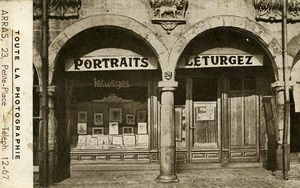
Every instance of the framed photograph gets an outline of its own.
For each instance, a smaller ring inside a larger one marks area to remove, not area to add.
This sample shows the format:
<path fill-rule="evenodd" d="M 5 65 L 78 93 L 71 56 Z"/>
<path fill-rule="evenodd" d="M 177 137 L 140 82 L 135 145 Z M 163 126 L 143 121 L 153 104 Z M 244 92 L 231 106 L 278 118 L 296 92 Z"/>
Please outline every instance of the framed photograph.
<path fill-rule="evenodd" d="M 147 122 L 147 111 L 138 111 L 137 118 L 137 122 L 139 123 L 143 122 Z"/>
<path fill-rule="evenodd" d="M 112 122 L 117 122 L 122 123 L 122 108 L 110 108 L 109 111 L 109 121 Z"/>
<path fill-rule="evenodd" d="M 135 140 L 135 138 L 136 140 L 135 135 L 124 135 L 123 138 L 123 145 L 126 146 L 135 146 L 135 142 L 136 144 Z"/>
<path fill-rule="evenodd" d="M 87 134 L 87 123 L 77 123 L 77 133 L 81 135 L 82 134 Z"/>
<path fill-rule="evenodd" d="M 138 134 L 147 134 L 147 123 L 138 123 Z"/>
<path fill-rule="evenodd" d="M 87 111 L 78 111 L 78 123 L 86 123 L 87 121 Z"/>
<path fill-rule="evenodd" d="M 126 124 L 133 125 L 135 124 L 135 115 L 133 114 L 127 114 L 126 117 Z"/>
<path fill-rule="evenodd" d="M 123 145 L 123 136 L 114 136 L 113 135 L 112 140 L 113 145 Z"/>
<path fill-rule="evenodd" d="M 103 125 L 103 113 L 94 113 L 94 124 L 97 125 Z"/>
<path fill-rule="evenodd" d="M 104 128 L 102 127 L 93 127 L 92 130 L 92 135 L 93 137 L 97 137 L 103 135 L 104 135 Z"/>
<path fill-rule="evenodd" d="M 120 122 L 109 122 L 109 134 L 119 134 L 119 126 L 118 123 Z"/>
<path fill-rule="evenodd" d="M 134 130 L 133 127 L 123 127 L 122 130 L 123 134 L 126 135 L 130 134 L 134 134 Z"/>

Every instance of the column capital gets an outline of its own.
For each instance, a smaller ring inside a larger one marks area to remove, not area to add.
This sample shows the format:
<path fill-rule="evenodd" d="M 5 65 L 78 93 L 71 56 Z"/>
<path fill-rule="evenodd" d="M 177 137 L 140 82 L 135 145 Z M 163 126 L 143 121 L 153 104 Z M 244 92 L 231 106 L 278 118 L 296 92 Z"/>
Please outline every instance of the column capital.
<path fill-rule="evenodd" d="M 276 92 L 283 91 L 284 91 L 284 82 L 282 81 L 275 81 L 277 82 L 273 82 L 271 85 L 271 88 L 275 90 Z"/>
<path fill-rule="evenodd" d="M 55 94 L 57 90 L 56 89 L 57 87 L 53 85 L 49 85 L 51 86 L 48 86 L 48 95 L 51 97 Z"/>
<path fill-rule="evenodd" d="M 169 81 L 162 81 L 158 82 L 158 87 L 163 89 L 161 90 L 163 91 L 171 91 L 176 90 L 174 89 L 178 86 L 178 82 L 176 81 L 171 80 Z"/>

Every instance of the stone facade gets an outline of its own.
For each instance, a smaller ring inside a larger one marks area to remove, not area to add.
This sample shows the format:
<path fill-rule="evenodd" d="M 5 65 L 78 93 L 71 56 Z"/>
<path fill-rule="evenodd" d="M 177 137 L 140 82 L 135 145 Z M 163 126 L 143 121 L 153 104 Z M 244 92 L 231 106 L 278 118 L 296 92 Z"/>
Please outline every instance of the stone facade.
<path fill-rule="evenodd" d="M 161 113 L 167 118 L 162 118 L 161 123 L 165 125 L 162 128 L 163 134 L 168 135 L 168 143 L 161 144 L 161 149 L 164 150 L 161 167 L 161 181 L 177 182 L 177 180 L 174 170 L 175 166 L 168 163 L 168 160 L 174 161 L 174 154 L 175 150 L 171 148 L 174 144 L 172 129 L 168 129 L 168 126 L 174 127 L 173 115 L 174 111 L 174 107 L 173 103 L 174 99 L 173 90 L 177 87 L 177 83 L 175 79 L 176 71 L 180 56 L 189 44 L 198 36 L 208 31 L 220 28 L 241 32 L 255 40 L 260 45 L 264 48 L 271 59 L 274 75 L 274 79 L 277 84 L 274 88 L 282 86 L 283 77 L 282 40 L 282 26 L 280 21 L 265 21 L 256 19 L 256 10 L 254 5 L 254 1 L 246 0 L 213 0 L 209 1 L 189 0 L 180 1 L 162 0 L 120 0 L 116 1 L 106 0 L 85 0 L 81 2 L 75 17 L 71 17 L 64 19 L 57 17 L 50 18 L 49 24 L 49 85 L 52 85 L 59 62 L 58 60 L 62 50 L 70 40 L 79 34 L 89 29 L 107 27 L 118 28 L 127 32 L 131 32 L 140 38 L 152 48 L 157 57 L 161 71 L 161 79 L 158 86 L 162 88 L 161 104 L 162 106 Z M 298 87 L 300 80 L 299 74 L 300 72 L 300 24 L 296 21 L 288 22 L 288 31 L 287 35 L 288 49 L 288 72 L 292 74 L 292 78 L 291 83 L 293 87 Z M 41 23 L 40 18 L 36 16 L 34 20 L 34 63 L 40 83 L 41 67 L 41 59 L 39 54 L 41 53 Z M 282 107 L 282 93 L 275 90 L 278 101 L 279 122 L 279 129 L 282 129 L 283 123 L 281 107 Z M 52 122 L 51 126 L 59 126 Z M 52 113 L 50 119 L 55 119 Z M 52 100 L 51 104 L 54 105 Z"/>

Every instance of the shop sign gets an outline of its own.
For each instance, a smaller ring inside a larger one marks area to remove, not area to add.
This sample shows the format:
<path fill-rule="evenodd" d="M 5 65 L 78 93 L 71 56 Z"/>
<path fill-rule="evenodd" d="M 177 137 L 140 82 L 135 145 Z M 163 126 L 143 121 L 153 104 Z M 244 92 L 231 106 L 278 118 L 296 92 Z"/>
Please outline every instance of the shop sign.
<path fill-rule="evenodd" d="M 111 57 L 107 56 L 103 56 L 101 57 L 84 57 L 76 59 L 70 59 L 66 61 L 65 67 L 65 71 L 97 71 L 118 70 L 151 70 L 156 69 L 158 68 L 156 59 L 153 57 L 149 57 L 127 56 L 115 56 Z"/>
<path fill-rule="evenodd" d="M 101 80 L 94 78 L 94 87 L 103 87 L 101 88 L 109 87 L 116 88 L 120 89 L 118 88 L 123 88 L 130 87 L 130 84 L 128 80 L 107 80 L 99 79 Z"/>
<path fill-rule="evenodd" d="M 263 66 L 263 56 L 261 55 L 254 55 L 246 54 L 248 55 L 243 55 L 239 54 L 241 55 L 201 55 L 191 56 L 186 58 L 179 64 L 179 68 L 197 68 L 218 67 L 239 67 L 258 66 Z"/>

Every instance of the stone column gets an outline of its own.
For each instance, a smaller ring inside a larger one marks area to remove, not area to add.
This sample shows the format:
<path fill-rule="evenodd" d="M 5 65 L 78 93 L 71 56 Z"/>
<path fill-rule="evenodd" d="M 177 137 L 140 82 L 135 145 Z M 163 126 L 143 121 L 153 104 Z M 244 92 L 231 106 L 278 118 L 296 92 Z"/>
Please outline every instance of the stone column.
<path fill-rule="evenodd" d="M 49 159 L 49 183 L 51 184 L 55 182 L 56 176 L 56 172 L 57 164 L 56 166 L 57 153 L 56 140 L 57 140 L 56 136 L 57 122 L 55 116 L 54 100 L 56 89 L 56 87 L 54 86 L 49 86 L 48 89 L 48 104 L 49 108 L 48 121 L 48 139 Z"/>
<path fill-rule="evenodd" d="M 162 81 L 158 83 L 162 91 L 161 96 L 161 132 L 161 136 L 160 143 L 161 141 L 160 156 L 160 174 L 157 178 L 157 182 L 164 183 L 174 183 L 179 181 L 175 173 L 176 155 L 175 127 L 174 118 L 175 111 L 174 104 L 174 91 L 178 84 L 177 82 L 173 81 Z"/>
<path fill-rule="evenodd" d="M 285 106 L 284 95 L 284 84 L 285 83 L 277 81 L 279 82 L 272 83 L 272 87 L 274 92 L 275 92 L 276 103 L 277 115 L 277 124 L 276 128 L 277 144 L 276 155 L 275 153 L 276 159 L 276 164 L 274 173 L 276 177 L 282 179 L 283 177 L 282 171 L 283 169 L 283 134 L 284 126 L 285 120 L 284 122 L 285 114 L 285 109 L 284 104 Z M 290 144 L 288 140 L 287 146 L 288 144 L 288 149 Z M 286 165 L 290 166 L 289 165 L 289 159 Z M 275 161 L 269 161 L 269 163 L 271 162 L 275 162 Z M 289 127 L 288 130 L 290 130 Z M 289 140 L 289 135 L 288 138 Z"/>

